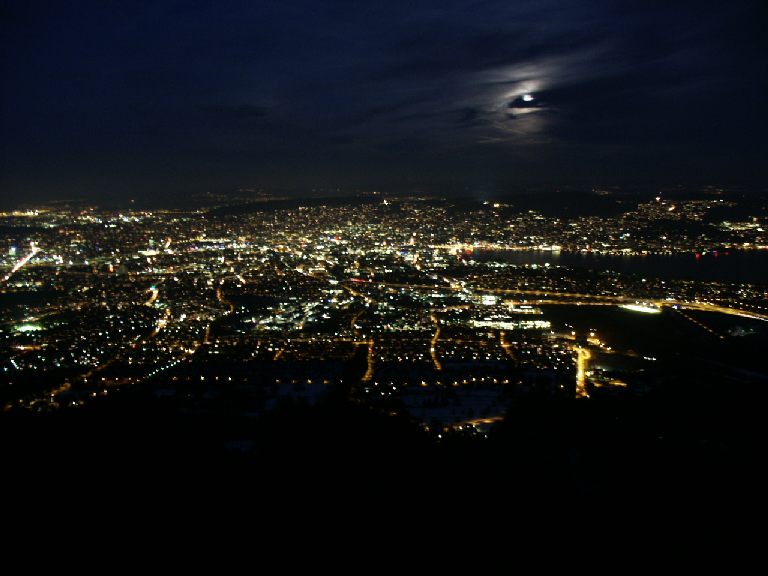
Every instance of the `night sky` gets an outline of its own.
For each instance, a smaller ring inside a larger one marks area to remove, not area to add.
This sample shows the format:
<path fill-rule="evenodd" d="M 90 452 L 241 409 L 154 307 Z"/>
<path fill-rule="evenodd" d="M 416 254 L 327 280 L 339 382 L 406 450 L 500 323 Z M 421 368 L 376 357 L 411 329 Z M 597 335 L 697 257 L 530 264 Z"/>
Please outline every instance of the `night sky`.
<path fill-rule="evenodd" d="M 762 0 L 720 2 L 545 0 L 372 2 L 368 1 L 50 1 L 0 1 L 0 143 L 0 194 L 6 199 L 161 197 L 254 186 L 316 195 L 318 187 L 469 194 L 565 186 L 618 185 L 641 186 L 713 183 L 763 185 L 768 171 L 766 157 L 767 47 Z"/>

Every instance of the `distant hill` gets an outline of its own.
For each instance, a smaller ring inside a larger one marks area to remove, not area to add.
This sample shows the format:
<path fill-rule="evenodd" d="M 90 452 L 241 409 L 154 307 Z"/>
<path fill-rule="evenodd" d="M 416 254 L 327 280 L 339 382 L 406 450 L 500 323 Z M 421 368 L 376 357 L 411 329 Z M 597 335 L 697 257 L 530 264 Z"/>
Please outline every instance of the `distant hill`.
<path fill-rule="evenodd" d="M 245 214 L 263 211 L 272 211 L 282 209 L 289 209 L 301 207 L 330 206 L 358 205 L 378 203 L 382 201 L 381 197 L 375 196 L 348 196 L 346 197 L 304 198 L 291 198 L 279 199 L 217 207 L 209 210 L 206 214 L 212 216 L 223 216 Z"/>

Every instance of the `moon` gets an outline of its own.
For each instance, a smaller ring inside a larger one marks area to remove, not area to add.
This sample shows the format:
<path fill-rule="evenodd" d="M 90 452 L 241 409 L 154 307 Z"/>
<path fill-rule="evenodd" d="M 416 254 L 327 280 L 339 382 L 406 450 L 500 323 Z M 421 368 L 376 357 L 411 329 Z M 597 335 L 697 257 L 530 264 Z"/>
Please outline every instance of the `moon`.
<path fill-rule="evenodd" d="M 522 100 L 526 102 L 530 102 L 534 100 L 534 97 L 530 94 L 525 94 L 522 96 Z"/>

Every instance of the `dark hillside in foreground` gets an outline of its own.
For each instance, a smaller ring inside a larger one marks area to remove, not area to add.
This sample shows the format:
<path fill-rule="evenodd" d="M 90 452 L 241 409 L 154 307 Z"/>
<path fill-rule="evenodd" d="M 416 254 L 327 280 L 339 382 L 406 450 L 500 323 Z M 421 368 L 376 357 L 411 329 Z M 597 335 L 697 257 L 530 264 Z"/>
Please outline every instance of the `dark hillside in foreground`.
<path fill-rule="evenodd" d="M 375 413 L 333 394 L 314 406 L 293 402 L 282 403 L 274 411 L 257 418 L 241 413 L 236 405 L 224 405 L 204 413 L 188 414 L 157 398 L 147 389 L 134 389 L 79 409 L 46 414 L 6 413 L 0 419 L 0 432 L 6 470 L 14 470 L 13 479 L 56 477 L 74 483 L 85 482 L 108 483 L 117 478 L 201 478 L 213 473 L 212 483 L 252 488 L 262 484 L 274 487 L 301 478 L 311 487 L 391 483 L 392 489 L 408 491 L 417 485 L 454 486 L 457 494 L 482 486 L 485 496 L 495 494 L 513 499 L 533 496 L 557 501 L 583 497 L 594 502 L 664 502 L 693 503 L 704 497 L 710 504 L 761 499 L 768 424 L 763 415 L 768 393 L 764 386 L 680 381 L 649 397 L 569 401 L 530 397 L 513 404 L 505 420 L 489 431 L 488 438 L 455 434 L 435 439 L 407 420 Z"/>

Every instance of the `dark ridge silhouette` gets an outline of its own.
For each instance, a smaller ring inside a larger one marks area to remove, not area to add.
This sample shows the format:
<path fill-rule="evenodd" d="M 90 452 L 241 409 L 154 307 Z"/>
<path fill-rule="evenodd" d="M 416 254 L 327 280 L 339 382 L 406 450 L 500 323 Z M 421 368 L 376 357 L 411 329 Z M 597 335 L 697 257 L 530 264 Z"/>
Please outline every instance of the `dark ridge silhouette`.
<path fill-rule="evenodd" d="M 358 205 L 376 203 L 381 202 L 381 198 L 376 196 L 355 196 L 353 197 L 298 198 L 290 198 L 267 200 L 259 202 L 251 202 L 247 203 L 216 207 L 211 209 L 206 213 L 210 216 L 223 216 L 244 214 L 262 211 L 270 211 L 302 207 Z"/>
<path fill-rule="evenodd" d="M 310 491 L 347 486 L 359 490 L 385 485 L 410 497 L 415 486 L 429 485 L 454 488 L 457 498 L 468 498 L 478 489 L 483 498 L 539 499 L 550 503 L 580 501 L 596 504 L 629 503 L 692 505 L 704 498 L 710 507 L 755 502 L 764 497 L 762 459 L 768 439 L 768 426 L 762 412 L 768 398 L 766 386 L 747 382 L 727 384 L 699 376 L 695 379 L 681 378 L 643 398 L 607 397 L 578 401 L 535 395 L 515 399 L 503 421 L 490 430 L 488 437 L 458 433 L 431 435 L 404 416 L 390 416 L 353 403 L 341 389 L 313 405 L 291 399 L 279 403 L 273 411 L 257 416 L 246 414 L 236 402 L 222 401 L 193 413 L 153 394 L 152 387 L 136 387 L 81 408 L 45 414 L 5 413 L 0 418 L 0 442 L 6 469 L 15 471 L 7 479 L 62 477 L 77 485 L 98 478 L 101 483 L 128 478 L 193 478 L 215 473 L 211 485 L 227 485 L 232 490 L 249 490 L 259 486 L 278 491 L 299 481 Z"/>

